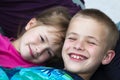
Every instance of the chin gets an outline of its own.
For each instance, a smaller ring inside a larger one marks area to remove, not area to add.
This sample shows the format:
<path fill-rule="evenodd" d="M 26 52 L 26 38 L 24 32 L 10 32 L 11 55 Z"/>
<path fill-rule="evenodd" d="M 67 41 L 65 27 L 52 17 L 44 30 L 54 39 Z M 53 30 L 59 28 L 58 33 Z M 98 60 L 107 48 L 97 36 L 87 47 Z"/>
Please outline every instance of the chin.
<path fill-rule="evenodd" d="M 73 66 L 69 67 L 66 66 L 65 68 L 66 70 L 74 73 L 79 72 L 77 71 L 80 70 L 75 67 L 71 67 Z"/>

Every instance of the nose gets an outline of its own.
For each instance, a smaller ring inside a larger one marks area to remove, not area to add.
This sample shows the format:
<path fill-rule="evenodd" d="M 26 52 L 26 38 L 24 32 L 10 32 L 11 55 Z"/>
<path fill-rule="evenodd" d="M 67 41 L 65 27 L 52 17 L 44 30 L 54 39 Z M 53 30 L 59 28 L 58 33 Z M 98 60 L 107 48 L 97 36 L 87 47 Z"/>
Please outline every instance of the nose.
<path fill-rule="evenodd" d="M 79 40 L 77 40 L 74 44 L 74 46 L 73 44 L 74 49 L 79 50 L 84 50 L 84 45 L 85 47 L 84 42 L 85 41 Z"/>
<path fill-rule="evenodd" d="M 47 49 L 48 48 L 48 44 L 43 44 L 36 46 L 36 51 L 37 53 L 41 53 Z"/>

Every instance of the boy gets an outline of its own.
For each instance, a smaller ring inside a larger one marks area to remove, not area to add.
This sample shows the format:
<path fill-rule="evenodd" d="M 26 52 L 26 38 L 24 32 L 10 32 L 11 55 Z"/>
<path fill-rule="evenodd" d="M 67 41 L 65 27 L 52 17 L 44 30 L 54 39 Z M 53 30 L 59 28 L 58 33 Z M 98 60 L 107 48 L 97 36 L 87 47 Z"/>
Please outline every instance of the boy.
<path fill-rule="evenodd" d="M 115 51 L 113 50 L 118 39 L 119 32 L 118 31 L 115 25 L 111 19 L 109 18 L 103 13 L 98 10 L 92 9 L 87 9 L 79 12 L 74 16 L 70 22 L 70 24 L 67 33 L 63 48 L 62 52 L 62 56 L 64 61 L 65 70 L 67 70 L 71 72 L 76 73 L 80 76 L 85 80 L 89 80 L 92 75 L 97 69 L 101 64 L 105 65 L 110 63 L 113 58 L 115 55 Z"/>

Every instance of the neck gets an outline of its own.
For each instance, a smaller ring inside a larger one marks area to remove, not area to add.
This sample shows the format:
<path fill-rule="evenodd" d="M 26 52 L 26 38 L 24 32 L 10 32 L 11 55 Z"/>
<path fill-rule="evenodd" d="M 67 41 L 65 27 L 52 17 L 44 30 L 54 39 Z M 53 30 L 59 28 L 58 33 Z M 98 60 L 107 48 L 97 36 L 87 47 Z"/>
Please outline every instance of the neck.
<path fill-rule="evenodd" d="M 79 74 L 79 76 L 80 76 L 85 80 L 90 80 L 91 77 L 93 73 L 90 73 L 86 74 Z"/>

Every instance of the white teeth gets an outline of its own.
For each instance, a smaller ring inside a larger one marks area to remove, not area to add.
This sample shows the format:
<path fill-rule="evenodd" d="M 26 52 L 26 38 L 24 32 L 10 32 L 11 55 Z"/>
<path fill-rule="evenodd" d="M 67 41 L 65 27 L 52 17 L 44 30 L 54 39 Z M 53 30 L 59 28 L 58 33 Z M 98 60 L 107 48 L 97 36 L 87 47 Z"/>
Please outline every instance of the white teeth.
<path fill-rule="evenodd" d="M 75 55 L 71 55 L 71 57 L 76 59 L 80 59 L 80 56 Z"/>
<path fill-rule="evenodd" d="M 83 60 L 84 58 L 80 56 L 76 55 L 71 55 L 72 58 L 79 59 Z"/>
<path fill-rule="evenodd" d="M 79 57 L 81 56 L 76 56 L 77 59 L 81 58 Z"/>

